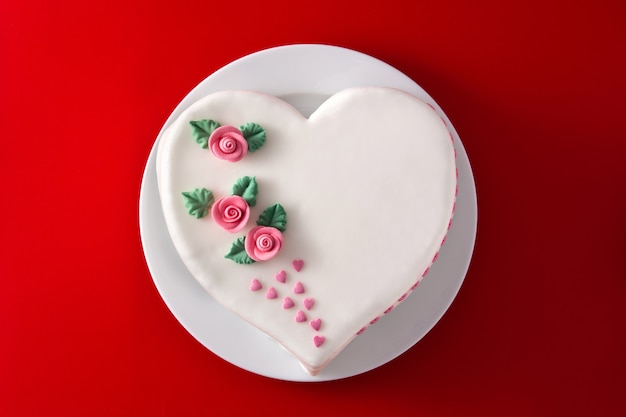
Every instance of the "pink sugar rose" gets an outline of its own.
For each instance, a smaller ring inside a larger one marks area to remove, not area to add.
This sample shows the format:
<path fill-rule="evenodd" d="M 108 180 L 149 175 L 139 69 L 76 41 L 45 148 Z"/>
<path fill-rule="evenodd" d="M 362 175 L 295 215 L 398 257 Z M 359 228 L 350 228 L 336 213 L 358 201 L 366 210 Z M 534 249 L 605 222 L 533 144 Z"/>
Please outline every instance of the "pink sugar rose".
<path fill-rule="evenodd" d="M 221 126 L 212 132 L 209 138 L 209 147 L 214 155 L 219 158 L 232 162 L 236 162 L 242 159 L 246 154 L 248 150 L 248 144 L 241 131 L 235 127 L 231 126 Z"/>
<path fill-rule="evenodd" d="M 232 196 L 222 198 L 215 202 L 211 210 L 211 214 L 214 221 L 222 228 L 231 233 L 236 233 L 245 227 L 248 221 L 250 214 L 250 209 L 248 204 L 242 197 L 234 195 Z"/>
<path fill-rule="evenodd" d="M 257 226 L 250 230 L 247 235 L 244 242 L 245 250 L 249 257 L 256 261 L 263 261 L 268 260 L 275 256 L 281 248 L 283 239 L 282 234 L 279 230 L 273 227 L 261 226 Z"/>

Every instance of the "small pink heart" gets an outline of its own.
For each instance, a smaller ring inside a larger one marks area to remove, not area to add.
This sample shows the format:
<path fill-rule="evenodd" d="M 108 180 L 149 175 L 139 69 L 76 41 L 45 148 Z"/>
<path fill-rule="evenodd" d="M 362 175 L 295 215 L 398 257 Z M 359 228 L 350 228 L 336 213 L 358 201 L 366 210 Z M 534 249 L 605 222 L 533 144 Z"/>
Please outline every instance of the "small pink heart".
<path fill-rule="evenodd" d="M 315 302 L 316 301 L 312 298 L 306 298 L 303 300 L 303 304 L 306 309 L 309 310 L 312 308 Z"/>
<path fill-rule="evenodd" d="M 262 285 L 259 280 L 255 278 L 251 281 L 250 288 L 251 291 L 257 291 L 262 288 Z"/>
<path fill-rule="evenodd" d="M 267 291 L 265 296 L 266 296 L 267 299 L 273 299 L 277 298 L 277 294 L 276 290 L 272 287 L 270 287 Z"/>
<path fill-rule="evenodd" d="M 302 260 L 293 260 L 292 263 L 292 265 L 296 272 L 300 272 L 302 270 L 304 263 L 304 261 Z"/>
<path fill-rule="evenodd" d="M 300 310 L 296 313 L 295 320 L 297 322 L 303 322 L 307 320 L 305 313 Z"/>
<path fill-rule="evenodd" d="M 282 270 L 275 275 L 276 282 L 277 281 L 283 283 L 287 282 L 286 281 L 286 272 L 283 270 Z"/>
<path fill-rule="evenodd" d="M 316 335 L 315 337 L 314 335 L 313 341 L 315 345 L 315 346 L 319 348 L 324 342 L 325 341 L 325 337 L 324 336 L 320 336 Z"/>
<path fill-rule="evenodd" d="M 293 292 L 296 294 L 301 294 L 305 291 L 303 286 L 301 282 L 296 282 L 296 283 L 293 288 Z"/>
<path fill-rule="evenodd" d="M 289 309 L 293 307 L 294 306 L 294 302 L 288 297 L 285 297 L 283 301 L 283 308 L 285 309 Z"/>
<path fill-rule="evenodd" d="M 309 324 L 314 330 L 319 331 L 321 326 L 321 319 L 318 318 L 318 319 L 311 320 Z"/>

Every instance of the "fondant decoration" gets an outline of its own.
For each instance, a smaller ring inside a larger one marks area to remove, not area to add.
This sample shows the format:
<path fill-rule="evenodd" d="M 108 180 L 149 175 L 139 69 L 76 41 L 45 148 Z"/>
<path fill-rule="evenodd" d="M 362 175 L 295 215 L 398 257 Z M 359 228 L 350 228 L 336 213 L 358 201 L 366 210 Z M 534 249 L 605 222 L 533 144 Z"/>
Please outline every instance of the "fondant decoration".
<path fill-rule="evenodd" d="M 285 210 L 281 204 L 277 203 L 267 208 L 262 212 L 257 221 L 257 227 L 252 228 L 248 233 L 246 237 L 241 237 L 232 243 L 230 251 L 225 257 L 239 264 L 250 264 L 259 261 L 265 261 L 274 257 L 280 250 L 282 246 L 283 240 L 282 232 L 286 230 L 287 219 Z M 248 187 L 251 186 L 253 179 L 248 182 Z"/>
<path fill-rule="evenodd" d="M 212 192 L 205 188 L 197 188 L 192 191 L 186 192 L 181 192 L 184 200 L 184 204 L 189 214 L 197 218 L 201 218 L 207 215 L 209 209 L 214 202 L 214 198 Z"/>
<path fill-rule="evenodd" d="M 325 341 L 325 337 L 316 335 L 313 339 L 314 344 L 318 349 Z"/>
<path fill-rule="evenodd" d="M 289 297 L 285 297 L 283 301 L 283 308 L 285 309 L 289 309 L 295 306 L 294 302 Z"/>
<path fill-rule="evenodd" d="M 302 269 L 304 264 L 303 260 L 295 260 L 291 262 L 294 269 L 296 272 L 300 272 Z"/>
<path fill-rule="evenodd" d="M 280 282 L 281 283 L 285 283 L 286 281 L 286 273 L 284 270 L 280 270 L 275 276 L 276 281 Z"/>
<path fill-rule="evenodd" d="M 192 135 L 195 141 L 204 149 L 209 148 L 216 157 L 232 162 L 236 162 L 240 160 L 249 152 L 254 152 L 264 145 L 266 138 L 265 130 L 259 125 L 255 123 L 246 123 L 239 128 L 232 126 L 222 126 L 216 121 L 209 119 L 202 119 L 200 120 L 193 120 L 189 122 L 192 128 Z"/>
<path fill-rule="evenodd" d="M 302 283 L 300 282 L 296 282 L 293 288 L 294 295 L 295 294 L 301 294 L 305 292 L 304 287 Z"/>
<path fill-rule="evenodd" d="M 258 279 L 257 280 L 256 278 L 251 281 L 250 288 L 251 291 L 257 291 L 261 289 L 263 287 L 261 283 Z"/>
<path fill-rule="evenodd" d="M 318 319 L 311 320 L 309 324 L 314 330 L 319 331 L 321 327 L 321 319 L 317 318 Z"/>
<path fill-rule="evenodd" d="M 303 300 L 303 304 L 304 306 L 307 310 L 311 310 L 311 309 L 315 303 L 315 300 L 312 298 L 306 298 Z"/>
<path fill-rule="evenodd" d="M 213 131 L 219 127 L 219 123 L 209 119 L 205 119 L 201 120 L 191 121 L 189 123 L 192 128 L 192 135 L 194 139 L 201 147 L 205 149 L 209 147 L 209 138 Z"/>
<path fill-rule="evenodd" d="M 264 210 L 257 221 L 257 226 L 263 226 L 272 227 L 282 232 L 286 232 L 287 219 L 285 210 L 282 205 L 278 203 L 271 206 Z"/>
<path fill-rule="evenodd" d="M 214 120 L 208 119 L 190 120 L 193 139 L 204 149 L 210 148 L 212 153 L 218 158 L 231 162 L 235 162 L 239 161 L 249 152 L 253 152 L 262 147 L 266 143 L 265 130 L 259 125 L 255 123 L 247 123 L 243 125 L 238 129 L 233 126 L 222 126 Z"/>
<path fill-rule="evenodd" d="M 307 319 L 306 315 L 303 311 L 299 310 L 296 315 L 295 317 L 295 321 L 298 322 L 305 322 Z"/>
<path fill-rule="evenodd" d="M 350 88 L 335 94 L 306 119 L 292 106 L 275 97 L 248 91 L 222 91 L 211 94 L 182 110 L 179 116 L 170 122 L 159 138 L 157 160 L 157 177 L 164 217 L 174 246 L 193 277 L 224 307 L 270 336 L 296 357 L 309 374 L 317 374 L 348 345 L 364 326 L 393 305 L 419 281 L 438 251 L 452 217 L 457 183 L 453 144 L 448 130 L 435 110 L 412 95 L 389 88 Z M 189 215 L 182 204 L 180 193 L 201 185 L 212 190 L 217 199 L 229 195 L 234 179 L 254 175 L 260 188 L 247 226 L 234 235 L 226 232 L 213 221 L 198 221 Z M 212 118 L 225 125 L 241 126 L 248 122 L 259 123 L 267 132 L 267 146 L 233 164 L 217 158 L 192 142 L 190 121 Z M 279 227 L 268 224 L 254 224 L 264 209 L 277 202 L 289 212 L 288 230 L 283 232 L 282 248 L 270 261 L 256 262 L 246 253 L 244 238 L 254 226 Z M 307 262 L 294 280 L 287 276 L 288 289 L 273 278 L 280 269 L 292 270 L 293 260 L 303 259 Z M 254 276 L 265 286 L 257 293 L 247 289 Z M 307 324 L 314 317 L 324 321 L 318 334 Z M 273 284 L 277 295 L 276 302 L 267 301 L 264 293 Z M 294 321 L 298 309 L 308 316 L 305 327 Z M 288 310 L 282 310 L 284 296 L 289 296 L 296 306 Z M 299 280 L 307 291 L 294 296 L 292 287 Z M 325 342 L 317 349 L 311 339 L 323 332 Z M 309 311 L 303 303 L 304 297 L 315 297 L 315 303 Z M 249 265 L 244 268 L 223 257 L 230 250 L 228 256 Z"/>
<path fill-rule="evenodd" d="M 240 130 L 231 126 L 221 126 L 213 131 L 210 136 L 208 144 L 211 151 L 217 158 L 232 162 L 236 162 L 242 159 L 248 152 L 248 145 L 245 138 Z"/>
<path fill-rule="evenodd" d="M 248 152 L 254 152 L 263 146 L 266 140 L 266 134 L 264 129 L 259 125 L 255 123 L 247 123 L 241 126 L 241 131 L 248 144 Z"/>
<path fill-rule="evenodd" d="M 256 198 L 258 191 L 258 186 L 255 177 L 244 176 L 238 179 L 232 188 L 232 195 L 240 196 L 242 198 L 247 202 L 250 207 L 254 207 L 256 204 Z"/>
<path fill-rule="evenodd" d="M 244 241 L 246 237 L 239 237 L 236 241 L 232 243 L 231 249 L 229 251 L 225 256 L 225 258 L 229 259 L 239 264 L 251 264 L 256 261 L 249 257 L 246 251 Z"/>
<path fill-rule="evenodd" d="M 269 299 L 273 299 L 277 298 L 277 294 L 276 290 L 273 287 L 269 287 L 266 293 L 266 298 Z"/>
<path fill-rule="evenodd" d="M 217 224 L 229 233 L 236 233 L 243 229 L 247 224 L 250 214 L 250 208 L 245 199 L 237 195 L 225 197 L 216 201 L 211 210 L 212 217 L 216 224 Z"/>
<path fill-rule="evenodd" d="M 274 227 L 258 226 L 250 230 L 244 240 L 245 250 L 249 257 L 255 261 L 265 261 L 270 259 L 276 255 L 281 249 L 283 241 L 283 237 L 280 231 Z"/>

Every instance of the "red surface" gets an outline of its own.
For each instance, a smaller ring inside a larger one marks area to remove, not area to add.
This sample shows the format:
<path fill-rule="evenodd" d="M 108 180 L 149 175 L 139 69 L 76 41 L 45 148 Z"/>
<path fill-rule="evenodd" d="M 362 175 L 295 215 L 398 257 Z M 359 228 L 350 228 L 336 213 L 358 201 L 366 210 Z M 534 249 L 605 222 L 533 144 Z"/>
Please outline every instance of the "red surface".
<path fill-rule="evenodd" d="M 501 1 L 383 2 L 289 2 L 269 7 L 266 2 L 142 1 L 72 2 L 13 0 L 0 2 L 0 240 L 0 416 L 99 416 L 286 415 L 388 415 L 461 416 L 625 415 L 626 361 L 626 193 L 624 121 L 626 89 L 626 7 L 621 0 L 505 2 Z M 352 48 L 380 58 L 408 74 L 435 97 L 458 129 L 473 164 L 479 197 L 480 224 L 475 255 L 464 286 L 450 310 L 432 332 L 406 354 L 375 371 L 343 381 L 317 384 L 286 383 L 250 374 L 219 359 L 188 335 L 164 305 L 152 282 L 143 257 L 138 228 L 138 194 L 145 161 L 161 125 L 178 101 L 203 78 L 232 60 L 260 49 L 291 43 L 327 43 Z"/>

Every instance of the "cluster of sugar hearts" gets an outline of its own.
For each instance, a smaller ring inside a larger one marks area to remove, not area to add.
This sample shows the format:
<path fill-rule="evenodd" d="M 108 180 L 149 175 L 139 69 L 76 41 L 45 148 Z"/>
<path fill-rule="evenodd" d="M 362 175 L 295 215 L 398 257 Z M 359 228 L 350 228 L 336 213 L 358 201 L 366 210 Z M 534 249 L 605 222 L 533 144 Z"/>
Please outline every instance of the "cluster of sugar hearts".
<path fill-rule="evenodd" d="M 298 309 L 294 317 L 294 321 L 298 323 L 305 323 L 308 319 L 305 311 L 311 311 L 315 304 L 315 299 L 307 297 L 300 300 L 304 309 Z M 296 303 L 293 298 L 289 296 L 283 297 L 282 308 L 285 310 L 289 310 L 295 307 Z M 249 286 L 250 291 L 257 292 L 264 288 L 262 282 L 257 278 L 253 278 Z M 292 288 L 293 295 L 301 295 L 305 293 L 304 285 L 300 281 L 296 281 Z M 265 294 L 265 298 L 269 300 L 277 299 L 279 295 L 275 287 L 269 286 Z M 319 332 L 322 326 L 322 319 L 318 317 L 309 321 L 309 325 L 315 332 Z M 287 272 L 281 269 L 274 277 L 277 282 L 284 284 L 287 282 Z M 313 337 L 313 343 L 318 349 L 325 341 L 325 336 L 316 333 Z M 304 264 L 302 260 L 294 260 L 292 263 L 293 268 L 298 272 L 302 269 Z"/>

